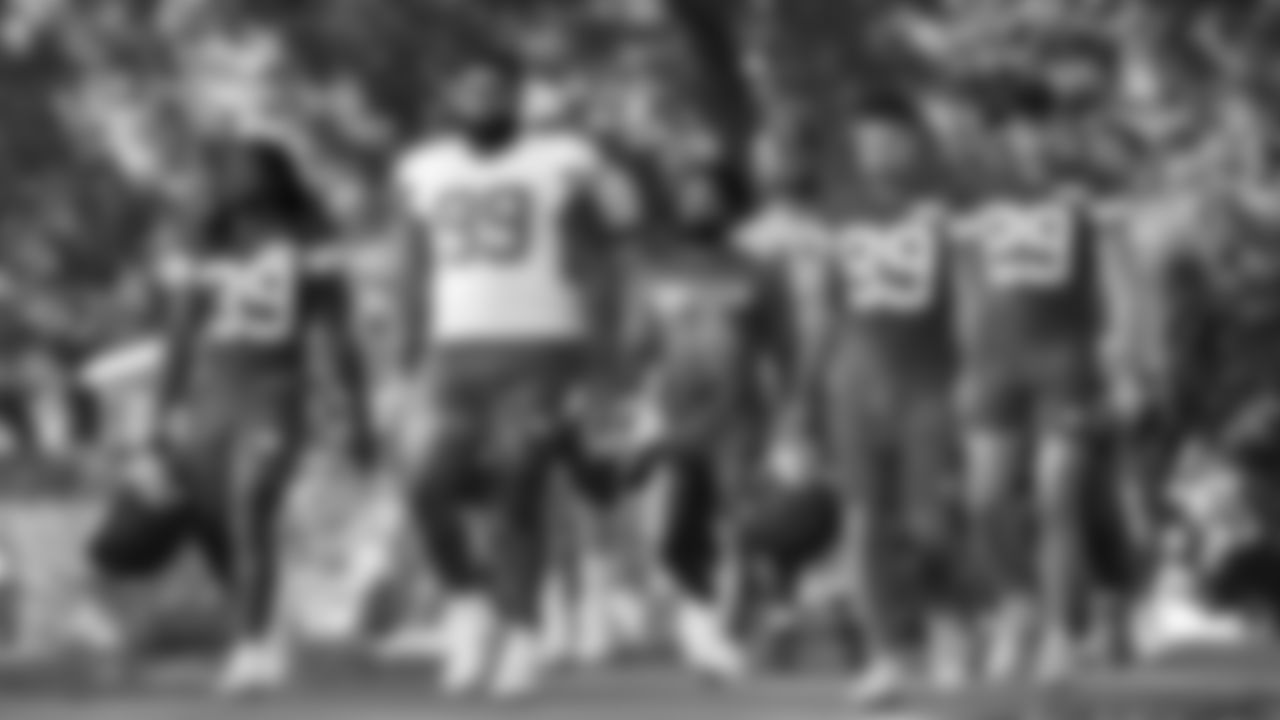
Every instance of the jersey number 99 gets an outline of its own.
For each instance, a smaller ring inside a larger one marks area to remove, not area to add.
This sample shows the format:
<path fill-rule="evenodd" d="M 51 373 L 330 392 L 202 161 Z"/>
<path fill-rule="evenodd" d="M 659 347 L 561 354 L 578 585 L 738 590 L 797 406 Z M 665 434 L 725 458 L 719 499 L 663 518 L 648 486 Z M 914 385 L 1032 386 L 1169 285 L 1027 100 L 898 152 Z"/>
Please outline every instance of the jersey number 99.
<path fill-rule="evenodd" d="M 449 265 L 506 265 L 520 262 L 528 254 L 532 233 L 532 201 L 528 191 L 521 188 L 496 188 L 485 191 L 459 192 L 446 197 L 439 208 L 439 231 L 435 248 L 440 262 Z"/>

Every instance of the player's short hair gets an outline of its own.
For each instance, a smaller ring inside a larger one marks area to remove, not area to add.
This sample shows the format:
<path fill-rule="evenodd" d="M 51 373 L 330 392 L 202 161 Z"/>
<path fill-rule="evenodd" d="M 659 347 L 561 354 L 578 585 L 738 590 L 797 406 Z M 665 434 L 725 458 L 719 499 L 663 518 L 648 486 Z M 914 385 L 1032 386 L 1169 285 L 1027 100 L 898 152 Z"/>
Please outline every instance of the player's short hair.
<path fill-rule="evenodd" d="M 519 84 L 525 77 L 526 70 L 525 65 L 515 52 L 489 46 L 482 48 L 464 60 L 460 68 L 460 75 L 464 75 L 470 72 L 480 72 L 494 75 L 512 85 Z"/>
<path fill-rule="evenodd" d="M 235 186 L 223 188 L 210 208 L 204 224 L 208 237 L 204 238 L 205 245 L 215 245 L 229 238 L 240 223 L 250 221 L 285 232 L 294 241 L 305 243 L 319 242 L 327 238 L 328 216 L 324 204 L 307 181 L 296 157 L 279 143 L 267 140 L 250 139 L 231 141 L 221 148 L 231 161 L 241 165 L 241 173 L 231 181 Z"/>

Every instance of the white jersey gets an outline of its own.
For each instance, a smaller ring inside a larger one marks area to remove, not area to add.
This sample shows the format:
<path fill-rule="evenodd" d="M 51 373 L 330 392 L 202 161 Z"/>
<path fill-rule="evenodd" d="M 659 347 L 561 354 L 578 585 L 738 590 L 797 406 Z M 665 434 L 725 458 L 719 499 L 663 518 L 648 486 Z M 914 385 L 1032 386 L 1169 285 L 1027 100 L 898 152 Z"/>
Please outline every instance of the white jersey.
<path fill-rule="evenodd" d="M 525 138 L 500 153 L 484 154 L 457 140 L 427 143 L 410 152 L 398 170 L 399 192 L 413 220 L 426 232 L 432 277 L 422 279 L 432 287 L 430 326 L 434 342 L 539 341 L 579 338 L 586 330 L 584 301 L 568 271 L 571 238 L 570 212 L 599 168 L 599 157 L 590 143 L 562 133 Z"/>

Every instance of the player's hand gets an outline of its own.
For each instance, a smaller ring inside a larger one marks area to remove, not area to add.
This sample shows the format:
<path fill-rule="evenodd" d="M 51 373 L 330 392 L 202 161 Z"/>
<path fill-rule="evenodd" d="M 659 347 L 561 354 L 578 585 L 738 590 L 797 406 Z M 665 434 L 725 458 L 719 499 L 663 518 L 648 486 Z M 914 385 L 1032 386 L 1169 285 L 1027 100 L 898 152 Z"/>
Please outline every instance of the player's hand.
<path fill-rule="evenodd" d="M 121 470 L 123 484 L 128 492 L 151 504 L 162 505 L 172 500 L 176 494 L 172 478 L 161 453 L 155 446 L 130 448 L 123 459 Z"/>

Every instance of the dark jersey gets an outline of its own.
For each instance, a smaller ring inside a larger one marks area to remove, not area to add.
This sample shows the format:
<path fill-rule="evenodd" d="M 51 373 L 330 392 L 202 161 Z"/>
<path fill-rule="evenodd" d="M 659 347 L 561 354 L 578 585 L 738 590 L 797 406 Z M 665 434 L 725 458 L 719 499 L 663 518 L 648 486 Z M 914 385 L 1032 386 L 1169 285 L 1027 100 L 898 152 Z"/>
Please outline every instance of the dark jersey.
<path fill-rule="evenodd" d="M 1057 199 L 996 202 L 982 208 L 959 225 L 958 234 L 966 248 L 966 266 L 961 280 L 967 308 L 967 345 L 981 354 L 977 362 L 1015 361 L 1027 353 L 1081 350 L 1095 342 L 1101 321 L 1097 241 L 1099 237 L 1087 212 L 1076 201 Z"/>
<path fill-rule="evenodd" d="M 654 389 L 661 392 L 671 413 L 678 418 L 686 412 L 701 416 L 742 408 L 754 393 L 764 350 L 772 345 L 767 339 L 769 324 L 754 270 L 730 255 L 712 251 L 674 252 L 651 264 L 641 275 L 636 301 L 645 331 L 643 362 Z"/>
<path fill-rule="evenodd" d="M 920 209 L 890 220 L 857 222 L 847 227 L 838 242 L 836 257 L 841 282 L 846 332 L 856 346 L 908 374 L 945 374 L 952 365 L 953 344 L 949 282 L 951 250 L 941 217 L 933 209 Z"/>
<path fill-rule="evenodd" d="M 309 377 L 307 358 L 309 331 L 326 324 L 345 303 L 345 289 L 334 273 L 319 267 L 316 259 L 289 245 L 278 242 L 227 254 L 211 255 L 185 260 L 171 276 L 174 303 L 179 311 L 175 331 L 180 357 L 175 359 L 180 379 L 174 395 L 188 400 L 251 405 L 290 399 L 298 394 Z"/>

